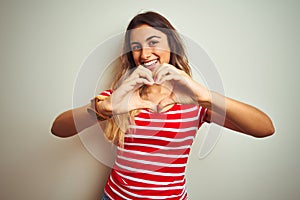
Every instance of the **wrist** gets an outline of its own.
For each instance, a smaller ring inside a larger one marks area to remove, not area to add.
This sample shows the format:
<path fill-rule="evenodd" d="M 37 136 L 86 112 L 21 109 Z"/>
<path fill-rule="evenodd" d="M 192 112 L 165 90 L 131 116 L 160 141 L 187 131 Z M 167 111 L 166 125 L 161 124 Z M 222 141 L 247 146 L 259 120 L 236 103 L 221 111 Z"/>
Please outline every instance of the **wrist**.
<path fill-rule="evenodd" d="M 210 108 L 221 114 L 226 114 L 226 110 L 227 98 L 224 96 L 216 92 L 212 91 L 210 93 Z"/>
<path fill-rule="evenodd" d="M 109 98 L 105 98 L 105 99 L 98 101 L 97 100 L 95 107 L 96 105 L 96 110 L 104 115 L 111 117 L 112 115 L 112 107 L 111 102 Z"/>
<path fill-rule="evenodd" d="M 106 120 L 110 118 L 111 118 L 112 114 L 111 113 L 113 112 L 109 112 L 109 109 L 102 104 L 105 100 L 108 97 L 104 97 L 99 95 L 92 99 L 91 98 L 90 107 L 87 108 L 87 112 L 98 119 L 99 120 Z"/>
<path fill-rule="evenodd" d="M 200 105 L 207 108 L 211 108 L 212 104 L 213 94 L 213 92 L 205 88 L 202 88 L 201 90 L 202 92 L 197 95 L 197 101 L 199 104 Z"/>

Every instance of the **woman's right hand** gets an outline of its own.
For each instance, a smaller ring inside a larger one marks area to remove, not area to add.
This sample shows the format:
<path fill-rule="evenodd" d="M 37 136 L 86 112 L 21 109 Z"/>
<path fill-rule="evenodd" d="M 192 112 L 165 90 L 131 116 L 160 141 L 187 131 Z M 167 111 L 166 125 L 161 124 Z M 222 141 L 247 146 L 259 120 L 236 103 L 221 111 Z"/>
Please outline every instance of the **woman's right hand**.
<path fill-rule="evenodd" d="M 142 66 L 138 66 L 130 75 L 123 80 L 121 84 L 117 89 L 113 91 L 112 95 L 108 98 L 103 103 L 107 105 L 110 105 L 110 108 L 113 114 L 121 114 L 126 113 L 132 110 L 143 108 L 148 108 L 152 109 L 155 105 L 150 101 L 144 100 L 140 97 L 139 90 L 139 88 L 143 85 L 153 85 L 154 81 L 152 76 L 152 72 L 148 69 Z"/>

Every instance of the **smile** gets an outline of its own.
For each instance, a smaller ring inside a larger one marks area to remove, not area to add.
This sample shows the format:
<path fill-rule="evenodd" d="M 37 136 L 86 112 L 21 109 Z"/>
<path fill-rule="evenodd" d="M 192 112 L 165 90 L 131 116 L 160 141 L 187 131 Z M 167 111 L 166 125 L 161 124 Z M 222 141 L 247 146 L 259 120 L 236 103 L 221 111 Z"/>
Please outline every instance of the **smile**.
<path fill-rule="evenodd" d="M 148 67 L 157 63 L 158 60 L 156 59 L 157 60 L 153 60 L 148 62 L 144 62 L 143 65 L 144 67 Z"/>

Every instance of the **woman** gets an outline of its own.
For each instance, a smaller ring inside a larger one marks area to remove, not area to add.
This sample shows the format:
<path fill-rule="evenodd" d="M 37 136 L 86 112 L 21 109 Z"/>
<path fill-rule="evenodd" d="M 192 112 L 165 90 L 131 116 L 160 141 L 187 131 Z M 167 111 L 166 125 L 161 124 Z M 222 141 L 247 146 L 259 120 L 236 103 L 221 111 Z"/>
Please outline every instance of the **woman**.
<path fill-rule="evenodd" d="M 104 91 L 85 106 L 64 112 L 55 119 L 51 130 L 53 134 L 62 137 L 68 137 L 76 134 L 100 121 L 107 120 L 105 134 L 107 139 L 118 146 L 118 151 L 115 163 L 105 187 L 105 195 L 102 199 L 187 199 L 187 193 L 185 187 L 185 177 L 184 173 L 190 149 L 195 135 L 200 126 L 206 122 L 212 122 L 233 130 L 256 137 L 265 137 L 274 134 L 274 128 L 271 120 L 266 114 L 254 107 L 223 96 L 204 87 L 191 78 L 190 70 L 181 39 L 169 21 L 159 14 L 154 12 L 147 12 L 135 16 L 128 25 L 124 43 L 121 70 L 112 86 L 111 90 Z"/>

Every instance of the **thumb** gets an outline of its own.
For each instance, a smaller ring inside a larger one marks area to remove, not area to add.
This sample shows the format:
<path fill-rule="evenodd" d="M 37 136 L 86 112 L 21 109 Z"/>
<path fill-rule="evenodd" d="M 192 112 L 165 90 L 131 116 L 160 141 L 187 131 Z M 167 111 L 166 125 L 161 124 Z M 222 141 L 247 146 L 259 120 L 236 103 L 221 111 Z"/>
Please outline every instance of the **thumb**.
<path fill-rule="evenodd" d="M 163 99 L 159 102 L 159 107 L 161 107 L 162 108 L 172 104 L 177 103 L 173 95 L 170 96 Z"/>
<path fill-rule="evenodd" d="M 150 101 L 144 100 L 140 102 L 139 108 L 147 108 L 152 110 L 156 110 L 157 105 Z"/>

